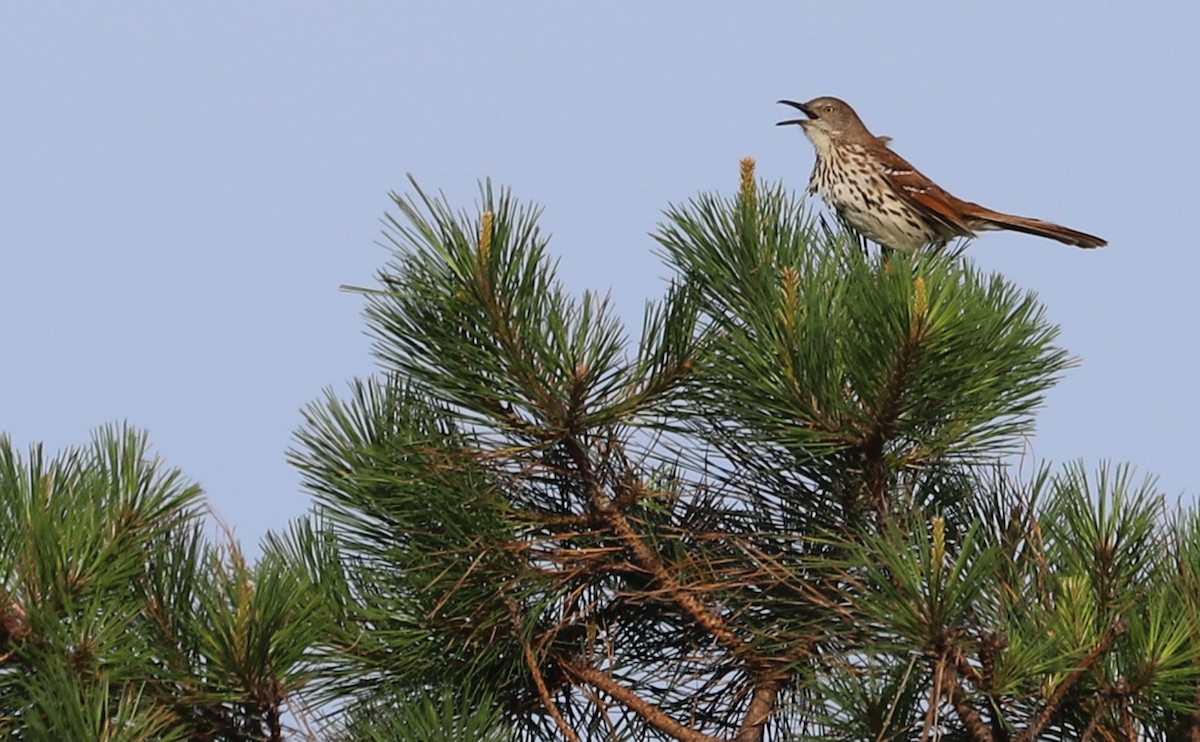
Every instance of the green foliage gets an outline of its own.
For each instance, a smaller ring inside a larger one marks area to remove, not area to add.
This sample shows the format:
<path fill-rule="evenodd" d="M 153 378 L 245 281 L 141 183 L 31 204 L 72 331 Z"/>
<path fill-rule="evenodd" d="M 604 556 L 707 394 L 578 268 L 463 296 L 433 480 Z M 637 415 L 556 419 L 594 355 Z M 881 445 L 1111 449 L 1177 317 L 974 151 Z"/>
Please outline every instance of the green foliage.
<path fill-rule="evenodd" d="M 324 534 L 336 534 L 337 561 L 322 560 L 316 573 L 336 599 L 341 618 L 338 642 L 348 651 L 331 665 L 335 673 L 370 688 L 378 674 L 411 676 L 419 686 L 458 683 L 476 672 L 494 680 L 520 674 L 520 650 L 513 642 L 495 642 L 498 626 L 506 626 L 512 615 L 505 599 L 520 587 L 506 584 L 514 571 L 513 559 L 503 550 L 514 539 L 514 529 L 504 516 L 508 506 L 498 495 L 497 476 L 478 464 L 466 447 L 471 439 L 429 397 L 413 389 L 378 380 L 356 383 L 347 403 L 328 395 L 324 404 L 310 406 L 299 440 L 308 450 L 292 457 L 323 504 Z M 296 553 L 317 551 L 300 546 Z"/>
<path fill-rule="evenodd" d="M 1120 590 L 1098 608 L 1095 596 L 1127 582 L 1162 585 L 1165 545 L 1142 528 L 1156 501 L 1151 489 L 1130 490 L 1125 473 L 1099 484 L 1101 492 L 1121 494 L 1087 531 L 1088 481 L 1080 471 L 1013 484 L 993 462 L 1032 430 L 1032 413 L 1069 363 L 1035 298 L 951 255 L 888 256 L 870 253 L 811 219 L 782 188 L 755 185 L 750 169 L 736 199 L 703 196 L 671 211 L 656 236 L 675 274 L 664 302 L 648 307 L 636 348 L 604 299 L 591 294 L 572 300 L 558 283 L 533 211 L 485 184 L 477 215 L 463 213 L 418 189 L 386 223 L 393 258 L 367 296 L 367 319 L 384 374 L 309 407 L 292 457 L 319 503 L 317 518 L 286 550 L 314 569 L 337 625 L 323 661 L 335 679 L 331 694 L 352 694 L 348 729 L 455 729 L 460 720 L 528 739 L 688 738 L 689 733 L 761 738 L 898 739 L 948 725 L 968 734 L 1072 734 L 1093 720 L 1180 711 L 1167 702 L 1086 705 L 1117 682 L 1125 653 L 1144 679 L 1137 699 L 1177 697 L 1195 663 L 1163 619 L 1168 603 Z M 1127 538 L 1103 571 L 1081 558 L 1101 531 Z M 472 716 L 484 691 L 496 715 Z"/>
<path fill-rule="evenodd" d="M 347 725 L 335 735 L 337 739 L 360 742 L 504 742 L 509 739 L 511 732 L 503 718 L 500 706 L 486 692 L 472 693 L 461 686 L 444 692 L 439 696 L 426 692 L 391 697 L 381 693 L 378 700 L 357 706 L 351 711 Z"/>
<path fill-rule="evenodd" d="M 107 428 L 88 446 L 47 460 L 36 448 L 25 461 L 0 440 L 0 733 L 15 739 L 283 739 L 285 733 L 344 740 L 1029 740 L 1200 739 L 1200 516 L 1194 508 L 1168 513 L 1152 480 L 1137 481 L 1128 467 L 1072 465 L 1016 481 L 1003 460 L 1030 431 L 1045 392 L 1071 365 L 1035 296 L 953 254 L 885 255 L 815 219 L 784 188 L 757 183 L 748 160 L 735 198 L 704 195 L 670 210 L 655 236 L 671 273 L 663 301 L 647 306 L 636 341 L 601 295 L 570 296 L 558 282 L 536 211 L 485 183 L 477 213 L 462 212 L 415 186 L 384 224 L 392 259 L 362 293 L 380 373 L 308 405 L 290 457 L 316 503 L 313 514 L 266 538 L 259 562 L 249 565 L 235 543 L 212 545 L 204 539 L 199 490 L 148 455 L 145 437 Z"/>
<path fill-rule="evenodd" d="M 143 628 L 145 616 L 138 592 L 149 546 L 186 530 L 197 514 L 199 491 L 172 471 L 165 472 L 144 457 L 145 438 L 131 432 L 107 429 L 98 434 L 91 445 L 47 461 L 36 448 L 26 463 L 4 439 L 0 439 L 0 546 L 3 550 L 0 612 L 6 617 L 0 674 L 0 695 L 7 707 L 1 717 L 7 735 L 23 728 L 37 737 L 38 729 L 80 739 L 98 738 L 120 729 L 121 739 L 149 738 L 163 723 L 163 710 L 143 697 L 146 682 L 163 674 L 147 660 L 150 650 Z M 109 702 L 116 706 L 111 716 L 103 712 Z"/>
<path fill-rule="evenodd" d="M 107 428 L 98 432 L 90 446 L 69 450 L 49 460 L 35 447 L 26 461 L 0 438 L 0 616 L 0 728 L 6 738 L 143 740 L 280 738 L 283 701 L 307 680 L 302 659 L 321 627 L 311 619 L 313 602 L 302 578 L 268 558 L 251 571 L 233 548 L 229 562 L 204 541 L 200 490 L 147 454 L 146 436 L 128 429 Z"/>
<path fill-rule="evenodd" d="M 784 459 L 791 473 L 819 483 L 812 495 L 831 498 L 816 507 L 827 512 L 844 511 L 852 518 L 857 505 L 844 488 L 846 468 L 858 468 L 865 477 L 925 478 L 923 474 L 951 463 L 977 463 L 1007 452 L 1032 430 L 1032 412 L 1069 362 L 1065 353 L 1051 344 L 1057 333 L 1031 294 L 1017 290 L 998 276 L 985 276 L 964 261 L 946 254 L 919 255 L 911 259 L 861 252 L 845 238 L 829 238 L 780 187 L 770 187 L 731 199 L 703 196 L 671 211 L 657 238 L 668 258 L 703 305 L 707 355 L 690 380 L 694 388 L 682 413 L 691 433 L 721 451 L 741 471 Z M 755 203 L 755 213 L 747 215 L 746 201 Z"/>
<path fill-rule="evenodd" d="M 409 378 L 474 421 L 509 428 L 517 416 L 549 433 L 573 431 L 617 421 L 644 406 L 665 388 L 691 344 L 686 305 L 647 312 L 646 339 L 634 363 L 623 358 L 627 337 L 604 299 L 588 292 L 577 302 L 564 293 L 545 254 L 546 241 L 536 226 L 536 210 L 519 207 L 508 192 L 495 193 L 489 184 L 483 190 L 480 217 L 456 214 L 447 203 L 429 197 L 415 185 L 417 199 L 392 195 L 406 222 L 388 216 L 385 236 L 395 248 L 395 260 L 379 275 L 381 290 L 366 291 L 366 314 L 378 356 L 388 369 Z"/>

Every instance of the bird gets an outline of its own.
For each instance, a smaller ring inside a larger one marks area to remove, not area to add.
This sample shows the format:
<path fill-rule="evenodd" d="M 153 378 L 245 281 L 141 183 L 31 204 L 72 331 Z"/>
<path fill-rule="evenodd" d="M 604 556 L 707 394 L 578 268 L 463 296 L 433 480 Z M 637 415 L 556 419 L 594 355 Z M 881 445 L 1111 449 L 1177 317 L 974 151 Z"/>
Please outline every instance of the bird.
<path fill-rule="evenodd" d="M 816 150 L 817 157 L 807 192 L 821 196 L 828 206 L 858 232 L 883 247 L 911 252 L 929 245 L 941 246 L 955 237 L 972 237 L 983 230 L 1011 230 L 1043 237 L 1083 248 L 1096 248 L 1108 244 L 1102 238 L 1043 220 L 1002 213 L 953 196 L 888 147 L 892 139 L 872 134 L 851 106 L 835 97 L 819 97 L 804 103 L 784 99 L 777 102 L 800 110 L 806 117 L 781 121 L 777 125 L 799 125 Z"/>

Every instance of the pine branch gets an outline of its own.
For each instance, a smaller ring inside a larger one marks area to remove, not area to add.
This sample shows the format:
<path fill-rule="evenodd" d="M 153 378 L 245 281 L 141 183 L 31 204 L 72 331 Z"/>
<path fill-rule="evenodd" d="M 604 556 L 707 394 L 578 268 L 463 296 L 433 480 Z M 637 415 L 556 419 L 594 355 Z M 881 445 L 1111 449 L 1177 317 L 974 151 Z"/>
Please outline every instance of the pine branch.
<path fill-rule="evenodd" d="M 714 613 L 672 576 L 658 555 L 649 548 L 597 479 L 587 452 L 577 440 L 567 438 L 563 443 L 588 493 L 592 505 L 606 524 L 617 536 L 636 561 L 665 591 L 668 596 L 724 647 L 735 654 L 741 653 L 745 648 L 745 644 L 729 627 L 725 619 Z"/>
<path fill-rule="evenodd" d="M 698 732 L 677 722 L 655 705 L 645 700 L 606 674 L 596 669 L 580 665 L 565 659 L 559 659 L 560 664 L 567 673 L 605 693 L 634 712 L 648 724 L 663 733 L 681 742 L 723 742 L 720 738 Z"/>
<path fill-rule="evenodd" d="M 734 738 L 734 742 L 761 742 L 767 723 L 774 711 L 777 698 L 786 681 L 786 676 L 765 673 L 757 681 L 743 722 Z"/>
<path fill-rule="evenodd" d="M 960 680 L 964 669 L 969 669 L 971 674 L 975 675 L 974 669 L 966 661 L 961 652 L 954 647 L 950 647 L 943 654 L 938 663 L 938 674 L 942 675 L 945 692 L 962 723 L 975 742 L 994 742 L 994 738 L 979 712 L 970 702 Z"/>
<path fill-rule="evenodd" d="M 509 608 L 514 630 L 517 634 L 517 638 L 522 648 L 523 656 L 527 667 L 533 679 L 543 706 L 551 716 L 560 731 L 569 742 L 581 742 L 578 736 L 567 722 L 551 696 L 540 668 L 538 659 L 524 634 L 522 624 L 520 611 L 515 600 L 506 597 L 506 602 Z"/>
<path fill-rule="evenodd" d="M 1102 638 L 1096 645 L 1080 662 L 1072 673 L 1062 681 L 1036 714 L 1029 725 L 1017 739 L 1017 742 L 1035 742 L 1059 711 L 1063 701 L 1074 687 L 1104 655 L 1120 635 L 1127 631 L 1127 622 L 1119 620 L 1109 626 Z"/>

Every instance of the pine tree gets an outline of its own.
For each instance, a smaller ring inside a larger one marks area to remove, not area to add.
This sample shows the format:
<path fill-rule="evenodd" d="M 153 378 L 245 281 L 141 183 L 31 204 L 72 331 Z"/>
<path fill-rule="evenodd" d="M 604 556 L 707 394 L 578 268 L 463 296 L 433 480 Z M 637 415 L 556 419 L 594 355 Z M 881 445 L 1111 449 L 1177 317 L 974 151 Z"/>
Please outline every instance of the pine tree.
<path fill-rule="evenodd" d="M 1021 482 L 1002 463 L 1030 432 L 1044 393 L 1071 364 L 1035 297 L 954 254 L 880 255 L 815 218 L 781 187 L 757 183 L 746 160 L 737 197 L 704 196 L 670 209 L 655 239 L 674 276 L 663 301 L 649 306 L 635 344 L 601 295 L 568 296 L 558 282 L 533 210 L 485 184 L 478 213 L 456 212 L 442 197 L 393 195 L 401 215 L 386 220 L 393 258 L 363 294 L 380 375 L 311 406 L 292 457 L 320 505 L 313 529 L 341 558 L 327 583 L 342 613 L 340 635 L 329 645 L 330 695 L 347 704 L 346 738 L 495 739 L 866 740 L 1200 739 L 1197 618 L 1200 552 L 1195 515 L 1168 518 L 1151 482 L 1136 483 L 1127 468 L 1044 470 Z"/>
<path fill-rule="evenodd" d="M 315 615 L 322 606 L 304 574 L 290 571 L 291 562 L 270 555 L 250 568 L 234 542 L 219 548 L 205 539 L 201 489 L 148 453 L 147 436 L 123 426 L 98 430 L 90 444 L 48 458 L 37 445 L 24 458 L 0 435 L 0 737 L 16 740 L 105 740 L 116 742 L 187 740 L 282 740 L 286 704 L 309 679 L 308 653 L 327 632 Z"/>
<path fill-rule="evenodd" d="M 672 275 L 663 301 L 649 305 L 634 340 L 601 295 L 569 296 L 559 283 L 535 211 L 485 183 L 477 213 L 460 212 L 415 186 L 386 224 L 393 257 L 362 295 L 381 373 L 310 405 L 291 456 L 316 500 L 315 514 L 266 539 L 260 561 L 249 566 L 234 541 L 216 547 L 203 536 L 201 491 L 150 454 L 144 434 L 104 428 L 90 445 L 48 458 L 36 447 L 24 458 L 0 437 L 0 734 L 10 739 L 210 740 L 738 740 L 1200 740 L 1200 513 L 1168 509 L 1154 485 L 1121 466 L 1042 468 L 1023 478 L 1004 463 L 1030 432 L 1044 394 L 1072 364 L 1035 297 L 952 252 L 882 255 L 816 218 L 780 186 L 757 183 L 748 160 L 735 198 L 706 195 L 670 209 L 655 236 Z"/>

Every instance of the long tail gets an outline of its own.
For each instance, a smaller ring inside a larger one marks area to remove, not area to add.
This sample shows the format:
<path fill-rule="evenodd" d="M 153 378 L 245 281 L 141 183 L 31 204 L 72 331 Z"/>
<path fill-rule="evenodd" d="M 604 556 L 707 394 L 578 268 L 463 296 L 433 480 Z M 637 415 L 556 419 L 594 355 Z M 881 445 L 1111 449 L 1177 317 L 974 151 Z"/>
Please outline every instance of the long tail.
<path fill-rule="evenodd" d="M 971 220 L 973 229 L 1007 229 L 1052 239 L 1066 244 L 1084 248 L 1095 248 L 1107 245 L 1107 241 L 1099 237 L 1046 221 L 997 212 L 978 205 L 968 203 L 964 211 Z"/>

